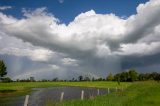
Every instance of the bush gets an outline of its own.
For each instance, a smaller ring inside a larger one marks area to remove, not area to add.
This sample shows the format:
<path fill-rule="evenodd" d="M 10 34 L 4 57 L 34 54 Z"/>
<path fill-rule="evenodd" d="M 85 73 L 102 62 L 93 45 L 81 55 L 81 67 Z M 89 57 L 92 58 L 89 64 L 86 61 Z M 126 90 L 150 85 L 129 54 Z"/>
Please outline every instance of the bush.
<path fill-rule="evenodd" d="M 6 83 L 13 82 L 9 77 L 5 77 L 7 78 L 1 78 L 2 82 Z"/>

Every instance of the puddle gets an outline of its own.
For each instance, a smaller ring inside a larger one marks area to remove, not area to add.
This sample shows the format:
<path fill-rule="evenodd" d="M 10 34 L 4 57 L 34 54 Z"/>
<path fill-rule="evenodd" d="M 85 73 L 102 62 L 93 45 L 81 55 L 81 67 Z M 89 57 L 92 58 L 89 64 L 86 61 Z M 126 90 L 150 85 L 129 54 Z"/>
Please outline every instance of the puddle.
<path fill-rule="evenodd" d="M 98 92 L 98 90 L 95 88 L 76 87 L 53 87 L 51 88 L 36 88 L 32 89 L 35 90 L 30 94 L 29 101 L 29 105 L 27 106 L 44 106 L 44 104 L 48 101 L 52 101 L 59 102 L 60 100 L 61 91 L 62 92 L 64 92 L 64 95 L 63 100 L 67 100 L 80 99 L 81 97 L 81 92 L 83 89 L 84 93 L 84 99 L 87 99 L 91 97 L 91 96 L 93 97 L 97 96 Z M 1 104 L 0 106 L 23 106 L 24 100 L 25 100 L 25 96 L 20 97 L 14 98 L 15 99 L 9 102 L 10 103 L 5 103 L 5 105 Z M 106 94 L 107 92 L 107 90 L 105 89 L 99 89 L 99 96 L 100 95 Z"/>

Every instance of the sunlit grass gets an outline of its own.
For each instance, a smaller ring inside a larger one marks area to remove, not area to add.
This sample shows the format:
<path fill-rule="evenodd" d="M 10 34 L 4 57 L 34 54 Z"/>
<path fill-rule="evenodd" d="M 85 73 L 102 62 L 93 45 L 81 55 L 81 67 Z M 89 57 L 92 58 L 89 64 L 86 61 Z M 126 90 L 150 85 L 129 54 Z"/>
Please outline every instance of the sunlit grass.
<path fill-rule="evenodd" d="M 117 82 L 113 82 L 101 81 L 97 82 L 99 81 L 94 81 L 96 82 L 20 82 L 4 83 L 0 83 L 0 91 L 3 90 L 23 90 L 33 88 L 43 88 L 47 87 L 60 86 L 74 86 L 89 87 L 93 87 L 106 88 L 111 87 L 109 88 L 118 87 L 126 86 L 130 85 L 130 83 L 126 83 L 124 82 L 119 85 L 118 84 Z"/>

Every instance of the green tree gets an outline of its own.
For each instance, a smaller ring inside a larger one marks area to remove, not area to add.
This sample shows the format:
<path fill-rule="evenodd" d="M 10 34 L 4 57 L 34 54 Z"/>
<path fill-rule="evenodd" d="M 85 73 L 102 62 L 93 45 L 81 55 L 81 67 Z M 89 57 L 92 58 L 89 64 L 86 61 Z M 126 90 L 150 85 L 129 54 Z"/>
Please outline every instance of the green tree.
<path fill-rule="evenodd" d="M 120 76 L 120 80 L 126 82 L 128 79 L 128 72 L 122 72 Z"/>
<path fill-rule="evenodd" d="M 12 82 L 12 79 L 8 77 L 4 78 L 3 77 L 3 82 L 7 83 Z"/>
<path fill-rule="evenodd" d="M 4 60 L 0 60 L 0 76 L 1 80 L 6 74 L 7 76 L 7 69 L 6 71 L 7 68 L 4 62 L 2 61 Z"/>
<path fill-rule="evenodd" d="M 120 85 L 120 74 L 116 74 L 114 77 L 114 81 L 117 81 L 118 85 Z"/>
<path fill-rule="evenodd" d="M 101 77 L 96 80 L 98 81 L 102 81 L 104 79 Z"/>
<path fill-rule="evenodd" d="M 143 81 L 147 80 L 145 76 L 145 74 L 141 73 L 140 75 L 139 73 L 138 79 L 139 81 Z"/>
<path fill-rule="evenodd" d="M 128 73 L 129 75 L 129 81 L 133 81 L 132 82 L 137 80 L 138 76 L 138 74 L 135 69 L 130 69 Z"/>
<path fill-rule="evenodd" d="M 108 81 L 112 81 L 114 79 L 112 73 L 111 73 L 107 76 L 106 80 Z"/>

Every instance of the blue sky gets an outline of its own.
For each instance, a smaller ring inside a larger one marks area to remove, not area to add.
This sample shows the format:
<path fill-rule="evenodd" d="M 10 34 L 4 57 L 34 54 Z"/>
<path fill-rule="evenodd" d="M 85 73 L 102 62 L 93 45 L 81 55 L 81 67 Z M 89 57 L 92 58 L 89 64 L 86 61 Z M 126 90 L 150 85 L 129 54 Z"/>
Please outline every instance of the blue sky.
<path fill-rule="evenodd" d="M 15 79 L 29 78 L 31 75 L 37 79 L 52 79 L 56 77 L 63 79 L 77 78 L 80 75 L 93 77 L 97 78 L 101 77 L 105 77 L 110 73 L 114 74 L 118 72 L 125 71 L 132 68 L 136 69 L 139 73 L 156 71 L 160 72 L 160 30 L 160 0 L 22 0 L 0 0 L 0 59 L 2 59 L 6 62 L 8 71 L 8 76 Z"/>
<path fill-rule="evenodd" d="M 127 17 L 131 15 L 136 13 L 136 8 L 140 3 L 144 3 L 148 1 L 149 0 L 84 0 L 86 1 L 82 0 L 22 0 L 1 0 L 0 2 L 0 6 L 6 5 L 13 6 L 13 9 L 8 10 L 4 11 L 4 13 L 12 15 L 16 17 L 21 18 L 22 17 L 21 10 L 23 8 L 34 10 L 36 8 L 43 7 L 47 7 L 48 11 L 50 12 L 63 23 L 68 23 L 74 20 L 74 16 L 75 17 L 82 12 L 85 12 L 90 10 L 93 9 L 96 13 L 101 14 L 106 14 L 113 13 L 117 15 L 122 17 L 127 16 Z M 59 2 L 62 1 L 64 2 Z"/>

